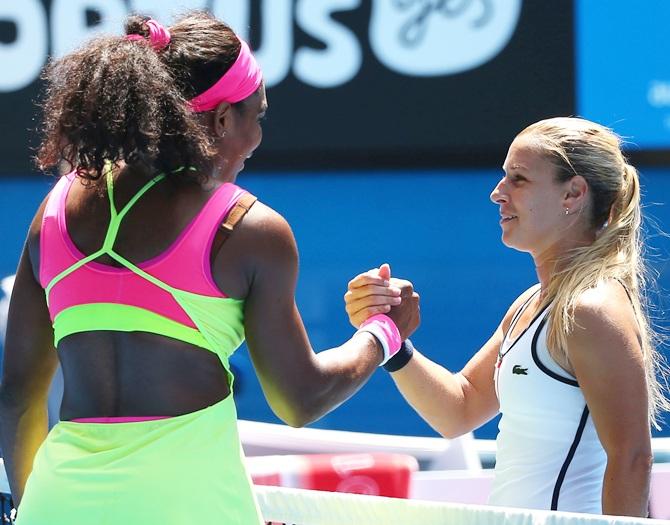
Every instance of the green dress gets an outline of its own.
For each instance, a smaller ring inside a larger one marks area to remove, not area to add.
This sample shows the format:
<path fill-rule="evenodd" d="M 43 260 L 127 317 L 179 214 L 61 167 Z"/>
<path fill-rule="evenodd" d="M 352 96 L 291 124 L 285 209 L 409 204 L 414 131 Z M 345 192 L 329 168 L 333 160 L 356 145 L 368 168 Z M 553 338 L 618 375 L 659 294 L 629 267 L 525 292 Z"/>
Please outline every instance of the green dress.
<path fill-rule="evenodd" d="M 97 423 L 62 421 L 54 426 L 37 452 L 18 512 L 17 525 L 105 525 L 109 524 L 150 525 L 194 524 L 199 525 L 242 525 L 263 523 L 246 468 L 237 429 L 237 416 L 232 394 L 233 377 L 227 360 L 244 340 L 243 301 L 231 298 L 206 296 L 174 288 L 148 274 L 112 250 L 121 219 L 141 195 L 163 177 L 159 176 L 150 181 L 118 214 L 114 206 L 112 178 L 107 176 L 111 213 L 110 226 L 103 247 L 55 276 L 45 289 L 47 296 L 55 284 L 104 252 L 139 276 L 170 293 L 193 321 L 197 329 L 174 322 L 147 310 L 116 303 L 85 304 L 69 307 L 54 318 L 55 343 L 73 333 L 96 330 L 143 331 L 168 336 L 216 353 L 222 364 L 222 371 L 228 375 L 231 392 L 227 398 L 201 410 L 170 418 L 131 422 Z"/>

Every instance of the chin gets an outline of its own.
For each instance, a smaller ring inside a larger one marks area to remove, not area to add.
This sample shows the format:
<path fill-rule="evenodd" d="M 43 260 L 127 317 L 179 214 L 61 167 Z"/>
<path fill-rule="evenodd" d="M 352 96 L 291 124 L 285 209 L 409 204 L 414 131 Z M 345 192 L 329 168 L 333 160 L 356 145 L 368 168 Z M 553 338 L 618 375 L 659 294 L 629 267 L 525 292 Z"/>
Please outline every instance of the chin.
<path fill-rule="evenodd" d="M 503 230 L 501 237 L 501 242 L 507 247 L 511 248 L 515 248 L 514 242 L 509 233 L 504 231 Z"/>
<path fill-rule="evenodd" d="M 530 247 L 526 246 L 522 243 L 514 239 L 510 236 L 503 233 L 501 240 L 504 245 L 509 248 L 522 252 L 531 252 Z"/>
<path fill-rule="evenodd" d="M 244 170 L 245 166 L 245 165 L 244 161 L 243 161 L 239 163 L 234 171 L 235 175 L 235 177 L 242 171 Z"/>

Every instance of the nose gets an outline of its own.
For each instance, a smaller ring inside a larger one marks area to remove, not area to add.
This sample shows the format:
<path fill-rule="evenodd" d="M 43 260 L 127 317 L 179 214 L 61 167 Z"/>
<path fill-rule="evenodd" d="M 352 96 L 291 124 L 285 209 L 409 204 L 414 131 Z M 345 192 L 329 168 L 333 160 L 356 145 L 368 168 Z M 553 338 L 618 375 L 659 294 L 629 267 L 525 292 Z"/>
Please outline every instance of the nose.
<path fill-rule="evenodd" d="M 495 204 L 502 204 L 508 202 L 508 197 L 506 192 L 505 183 L 505 177 L 503 176 L 494 188 L 490 195 L 490 200 Z"/>

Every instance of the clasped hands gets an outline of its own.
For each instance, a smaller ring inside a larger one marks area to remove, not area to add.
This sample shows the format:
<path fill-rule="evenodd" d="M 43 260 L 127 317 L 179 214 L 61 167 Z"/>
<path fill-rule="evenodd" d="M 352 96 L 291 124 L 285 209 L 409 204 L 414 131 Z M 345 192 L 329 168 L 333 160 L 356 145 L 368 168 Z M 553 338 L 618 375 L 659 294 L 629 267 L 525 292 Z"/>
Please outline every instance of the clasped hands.
<path fill-rule="evenodd" d="M 420 322 L 419 294 L 415 292 L 411 282 L 403 279 L 391 278 L 391 270 L 389 264 L 383 264 L 378 268 L 372 269 L 358 275 L 349 282 L 347 291 L 344 296 L 345 308 L 351 324 L 357 329 L 366 319 L 376 314 L 384 314 L 389 316 L 396 324 L 403 340 L 407 339 L 417 328 Z"/>

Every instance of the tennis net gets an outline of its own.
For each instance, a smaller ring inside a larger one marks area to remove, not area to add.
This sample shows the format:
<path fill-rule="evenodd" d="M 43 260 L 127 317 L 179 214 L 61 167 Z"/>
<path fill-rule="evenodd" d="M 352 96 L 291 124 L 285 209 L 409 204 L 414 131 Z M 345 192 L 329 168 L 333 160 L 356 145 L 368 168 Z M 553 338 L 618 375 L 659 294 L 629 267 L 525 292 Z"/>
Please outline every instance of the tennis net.
<path fill-rule="evenodd" d="M 407 500 L 391 498 L 264 486 L 256 486 L 257 497 L 265 522 L 273 524 L 300 525 L 501 525 L 637 525 L 669 524 L 664 520 L 644 519 L 534 510 Z"/>

